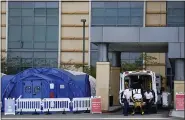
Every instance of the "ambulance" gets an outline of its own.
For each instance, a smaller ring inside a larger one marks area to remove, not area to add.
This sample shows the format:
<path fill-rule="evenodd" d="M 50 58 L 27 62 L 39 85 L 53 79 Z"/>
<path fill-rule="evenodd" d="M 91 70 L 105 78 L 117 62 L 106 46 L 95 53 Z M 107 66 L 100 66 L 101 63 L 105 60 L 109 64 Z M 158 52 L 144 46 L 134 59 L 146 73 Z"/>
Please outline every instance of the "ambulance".
<path fill-rule="evenodd" d="M 128 71 L 121 73 L 120 74 L 120 89 L 119 100 L 121 105 L 124 105 L 121 99 L 121 92 L 124 91 L 125 87 L 124 89 L 125 84 L 128 84 L 131 93 L 130 93 L 132 96 L 132 88 L 133 84 L 137 82 L 138 83 L 142 86 L 143 92 L 144 93 L 149 87 L 152 92 L 154 97 L 154 98 L 152 102 L 152 109 L 155 114 L 158 110 L 158 106 L 160 105 L 167 107 L 169 107 L 170 103 L 169 97 L 170 95 L 170 93 L 167 94 L 167 96 L 165 96 L 166 94 L 163 96 L 162 97 L 163 93 L 161 93 L 161 86 L 162 80 L 161 82 L 160 76 L 158 73 L 156 76 L 156 73 L 152 71 L 148 70 L 143 70 L 139 71 Z M 130 98 L 129 105 L 131 108 L 134 105 L 132 100 Z M 145 102 L 142 104 L 145 105 Z M 167 93 L 164 91 L 163 91 L 163 92 Z"/>

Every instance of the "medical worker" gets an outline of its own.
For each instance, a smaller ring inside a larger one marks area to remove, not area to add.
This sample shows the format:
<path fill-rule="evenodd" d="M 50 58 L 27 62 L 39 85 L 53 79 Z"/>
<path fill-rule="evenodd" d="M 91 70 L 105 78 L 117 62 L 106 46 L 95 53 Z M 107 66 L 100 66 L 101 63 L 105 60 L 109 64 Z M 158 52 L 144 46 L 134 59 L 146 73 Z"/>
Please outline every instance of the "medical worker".
<path fill-rule="evenodd" d="M 147 90 L 144 94 L 146 102 L 146 109 L 147 113 L 149 113 L 151 109 L 152 101 L 154 97 L 150 89 L 147 89 Z"/>
<path fill-rule="evenodd" d="M 131 97 L 130 92 L 128 85 L 129 84 L 125 84 L 124 96 L 123 94 L 124 98 L 124 105 L 123 112 L 124 116 L 128 116 L 129 105 L 130 97 Z"/>

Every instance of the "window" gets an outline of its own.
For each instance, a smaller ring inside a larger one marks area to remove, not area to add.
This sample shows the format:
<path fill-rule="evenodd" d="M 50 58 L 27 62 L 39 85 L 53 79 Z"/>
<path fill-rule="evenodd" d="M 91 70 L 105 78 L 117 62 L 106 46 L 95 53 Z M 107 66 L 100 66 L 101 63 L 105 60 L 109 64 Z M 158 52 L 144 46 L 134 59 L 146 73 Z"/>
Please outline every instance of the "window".
<path fill-rule="evenodd" d="M 46 61 L 46 53 L 49 53 L 54 50 L 51 54 L 56 54 L 57 56 L 51 57 L 51 61 L 57 61 L 58 59 L 58 42 L 59 38 L 58 39 L 59 29 L 59 9 L 58 2 L 15 2 L 9 1 L 8 8 L 9 15 L 8 24 L 8 51 L 21 51 L 19 58 L 20 61 L 18 70 L 22 70 L 26 68 L 33 67 L 37 64 L 41 62 L 41 60 Z M 8 52 L 8 58 L 11 57 L 11 59 L 17 59 L 17 57 L 16 56 L 12 56 L 13 53 L 15 54 L 16 52 Z M 25 51 L 30 51 L 31 57 L 26 57 L 28 53 L 28 52 Z M 48 66 L 44 61 L 43 64 L 38 66 Z M 40 55 L 34 56 L 37 52 Z M 44 52 L 39 52 L 37 51 L 42 51 Z M 57 63 L 56 65 L 53 66 L 57 66 Z M 25 63 L 24 65 L 22 64 Z"/>
<path fill-rule="evenodd" d="M 130 27 L 134 26 L 138 26 L 138 27 L 142 26 L 143 22 L 143 2 L 92 2 L 92 18 L 91 16 L 92 22 L 92 26 L 113 26 L 111 25 L 120 26 L 130 26 Z"/>
<path fill-rule="evenodd" d="M 180 1 L 176 2 L 172 2 L 171 1 L 167 2 L 167 26 L 170 27 L 184 27 L 184 16 L 185 12 L 184 7 L 185 2 Z"/>

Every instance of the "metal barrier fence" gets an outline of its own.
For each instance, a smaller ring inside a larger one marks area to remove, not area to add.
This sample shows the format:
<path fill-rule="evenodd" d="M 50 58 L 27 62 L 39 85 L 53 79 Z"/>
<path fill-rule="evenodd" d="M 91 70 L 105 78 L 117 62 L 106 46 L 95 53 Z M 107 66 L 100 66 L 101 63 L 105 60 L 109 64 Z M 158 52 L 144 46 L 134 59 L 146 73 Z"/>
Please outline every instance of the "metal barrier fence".
<path fill-rule="evenodd" d="M 42 102 L 42 100 L 38 98 L 18 98 L 16 101 L 16 112 L 41 112 Z"/>
<path fill-rule="evenodd" d="M 86 110 L 90 110 L 91 108 L 91 98 L 74 98 L 72 102 L 73 106 L 73 111 L 79 111 Z"/>
<path fill-rule="evenodd" d="M 85 97 L 83 98 L 75 98 L 72 100 L 71 100 L 68 98 L 46 98 L 42 99 L 38 98 L 18 98 L 16 101 L 13 97 L 13 99 L 5 99 L 5 104 L 4 108 L 5 108 L 5 115 L 9 114 L 14 114 L 17 112 L 21 112 L 19 113 L 26 112 L 36 112 L 34 113 L 41 112 L 61 112 L 66 112 L 71 110 L 76 112 L 79 111 L 84 111 L 91 110 L 91 98 Z M 9 112 L 7 109 L 9 108 L 10 110 L 10 104 L 12 109 L 13 107 L 14 109 L 15 110 L 10 113 Z"/>
<path fill-rule="evenodd" d="M 69 98 L 47 98 L 43 99 L 42 105 L 43 107 L 43 112 L 56 111 L 56 112 L 59 111 L 70 111 L 70 102 L 71 102 Z"/>

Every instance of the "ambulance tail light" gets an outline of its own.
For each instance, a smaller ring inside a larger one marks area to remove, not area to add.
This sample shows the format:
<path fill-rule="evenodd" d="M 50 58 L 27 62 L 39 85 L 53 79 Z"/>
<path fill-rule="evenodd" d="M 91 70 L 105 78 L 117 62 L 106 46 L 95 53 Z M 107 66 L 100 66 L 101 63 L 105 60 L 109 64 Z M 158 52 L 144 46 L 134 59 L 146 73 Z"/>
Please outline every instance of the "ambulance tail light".
<path fill-rule="evenodd" d="M 126 71 L 125 74 L 128 74 L 130 72 Z"/>

